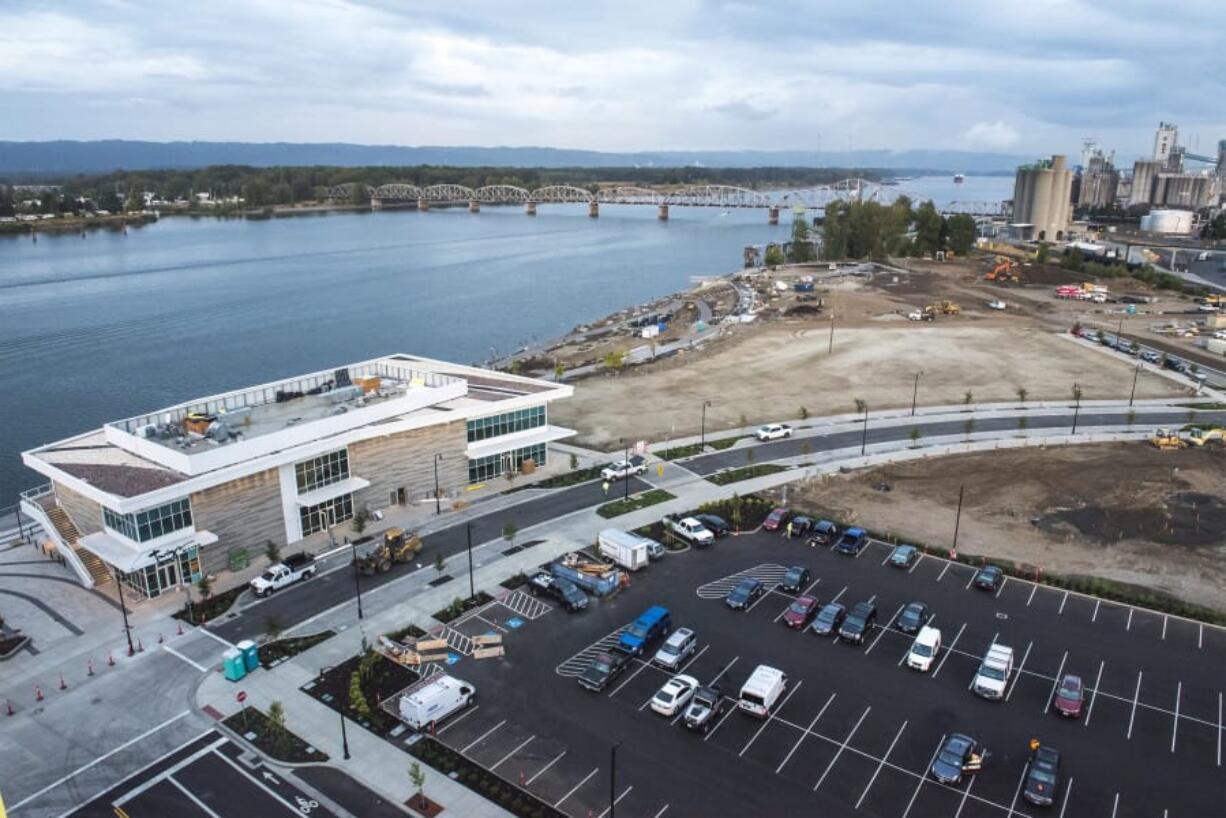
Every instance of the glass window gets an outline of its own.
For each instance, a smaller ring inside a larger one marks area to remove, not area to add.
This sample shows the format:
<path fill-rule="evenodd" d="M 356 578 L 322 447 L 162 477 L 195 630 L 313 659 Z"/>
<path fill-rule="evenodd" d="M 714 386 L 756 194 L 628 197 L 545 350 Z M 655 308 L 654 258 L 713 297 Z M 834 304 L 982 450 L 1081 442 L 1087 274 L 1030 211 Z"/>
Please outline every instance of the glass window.
<path fill-rule="evenodd" d="M 190 503 L 186 497 L 160 506 L 133 514 L 120 515 L 107 507 L 103 507 L 103 520 L 106 527 L 132 540 L 140 542 L 150 541 L 193 525 Z"/>
<path fill-rule="evenodd" d="M 298 493 L 304 493 L 345 480 L 349 477 L 349 470 L 347 449 L 341 449 L 295 464 L 295 471 Z"/>
<path fill-rule="evenodd" d="M 469 420 L 467 424 L 467 434 L 468 442 L 475 442 L 540 427 L 546 424 L 545 406 L 543 405 L 497 415 Z"/>
<path fill-rule="evenodd" d="M 547 446 L 542 443 L 484 457 L 469 459 L 469 483 L 483 482 L 503 474 L 509 471 L 519 471 L 525 459 L 532 459 L 538 467 L 545 465 Z"/>
<path fill-rule="evenodd" d="M 345 494 L 314 506 L 300 508 L 300 519 L 303 537 L 322 531 L 338 523 L 351 519 L 353 514 L 352 494 Z"/>

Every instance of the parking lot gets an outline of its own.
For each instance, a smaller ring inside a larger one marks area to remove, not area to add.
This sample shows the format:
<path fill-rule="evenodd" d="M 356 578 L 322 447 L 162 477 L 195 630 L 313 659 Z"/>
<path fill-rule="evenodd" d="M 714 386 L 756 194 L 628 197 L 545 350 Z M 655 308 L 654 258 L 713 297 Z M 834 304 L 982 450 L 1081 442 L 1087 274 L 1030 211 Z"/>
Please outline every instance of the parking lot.
<path fill-rule="evenodd" d="M 1222 757 L 1226 635 L 1221 629 L 1009 578 L 994 594 L 969 587 L 973 568 L 925 556 L 906 571 L 883 564 L 891 549 L 873 542 L 854 559 L 768 533 L 726 538 L 710 548 L 671 555 L 635 575 L 631 588 L 576 615 L 555 610 L 537 619 L 499 662 L 462 662 L 450 671 L 477 684 L 479 704 L 439 726 L 440 739 L 573 816 L 604 815 L 608 809 L 614 742 L 619 742 L 613 791 L 619 815 L 793 814 L 911 816 L 1059 815 L 1064 816 L 1202 816 L 1223 814 L 1226 786 Z M 777 667 L 789 675 L 789 687 L 769 719 L 759 720 L 730 708 L 706 737 L 649 710 L 646 703 L 670 674 L 638 660 L 601 694 L 585 691 L 574 680 L 592 656 L 651 603 L 670 607 L 674 625 L 696 629 L 700 644 L 683 671 L 705 683 L 718 679 L 731 697 L 759 662 Z M 785 566 L 804 563 L 813 573 L 812 595 L 849 604 L 870 598 L 879 607 L 879 626 L 859 648 L 785 628 L 778 620 L 792 598 L 774 589 L 740 613 L 725 608 L 722 597 L 739 575 L 754 574 L 773 584 Z M 913 599 L 930 605 L 945 646 L 927 675 L 901 666 L 912 638 L 888 626 L 898 610 Z M 945 786 L 924 775 L 943 738 L 954 731 L 971 734 L 990 751 L 982 772 L 956 787 Z M 1020 794 L 1032 737 L 1063 752 L 1063 780 L 1054 806 L 1046 810 L 1027 803 Z M 982 654 L 994 640 L 1014 647 L 1016 669 L 1003 702 L 984 701 L 968 690 Z M 1079 673 L 1087 685 L 1084 716 L 1065 720 L 1049 708 L 1056 681 L 1065 672 Z"/>

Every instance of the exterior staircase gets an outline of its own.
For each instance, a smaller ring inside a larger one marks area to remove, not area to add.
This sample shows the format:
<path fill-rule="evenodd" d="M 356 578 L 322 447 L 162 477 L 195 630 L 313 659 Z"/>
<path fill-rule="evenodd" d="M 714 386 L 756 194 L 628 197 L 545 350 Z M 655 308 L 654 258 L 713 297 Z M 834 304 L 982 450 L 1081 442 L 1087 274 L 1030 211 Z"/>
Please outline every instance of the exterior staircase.
<path fill-rule="evenodd" d="M 74 553 L 84 566 L 92 579 L 95 587 L 110 582 L 111 576 L 105 563 L 97 556 L 79 545 L 80 533 L 63 508 L 56 504 L 46 509 L 46 515 L 65 544 L 72 549 Z"/>

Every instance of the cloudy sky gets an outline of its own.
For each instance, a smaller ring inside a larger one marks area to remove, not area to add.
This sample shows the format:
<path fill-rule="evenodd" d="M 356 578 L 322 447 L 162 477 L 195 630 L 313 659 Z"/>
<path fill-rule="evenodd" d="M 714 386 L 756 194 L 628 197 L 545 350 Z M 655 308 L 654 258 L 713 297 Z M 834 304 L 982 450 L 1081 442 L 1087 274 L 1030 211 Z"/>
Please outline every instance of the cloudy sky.
<path fill-rule="evenodd" d="M 1148 153 L 1158 119 L 1179 122 L 1184 143 L 1207 152 L 1226 134 L 1226 4 L 1216 0 L 1163 4 L 1140 0 L 1087 3 L 1052 0 L 934 2 L 626 0 L 604 3 L 540 0 L 264 0 L 35 2 L 0 0 L 0 139 L 100 138 L 551 146 L 605 150 L 926 148 L 1077 153 L 1082 136 L 1094 136 L 1124 154 Z"/>

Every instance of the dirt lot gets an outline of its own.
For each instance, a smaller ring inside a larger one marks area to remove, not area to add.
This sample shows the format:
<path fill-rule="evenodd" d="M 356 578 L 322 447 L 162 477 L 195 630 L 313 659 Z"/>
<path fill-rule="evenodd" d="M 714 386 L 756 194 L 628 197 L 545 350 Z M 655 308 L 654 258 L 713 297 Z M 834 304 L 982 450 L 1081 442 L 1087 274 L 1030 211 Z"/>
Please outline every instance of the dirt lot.
<path fill-rule="evenodd" d="M 1226 455 L 1219 449 L 1161 452 L 1145 444 L 1104 444 L 1089 446 L 1023 449 L 954 456 L 879 468 L 802 485 L 792 503 L 828 510 L 832 514 L 929 545 L 947 545 L 951 540 L 960 485 L 966 486 L 958 550 L 1039 566 L 1050 572 L 1094 575 L 1154 588 L 1196 603 L 1226 609 L 1222 588 L 1226 585 Z M 888 493 L 873 489 L 881 480 L 890 485 Z"/>
<path fill-rule="evenodd" d="M 605 449 L 623 438 L 655 440 L 698 433 L 702 401 L 713 401 L 707 412 L 707 433 L 748 424 L 797 418 L 803 405 L 811 416 L 854 412 L 854 398 L 862 398 L 873 410 L 910 405 L 915 372 L 923 370 L 918 392 L 920 404 L 960 403 L 969 389 L 976 401 L 1015 401 L 1018 387 L 1028 389 L 1028 399 L 1069 399 L 1074 381 L 1082 385 L 1085 399 L 1127 397 L 1133 370 L 1127 361 L 1082 348 L 1020 318 L 966 315 L 920 324 L 886 312 L 884 299 L 851 294 L 839 308 L 847 325 L 836 328 L 833 354 L 828 354 L 829 320 L 787 321 L 733 329 L 734 336 L 707 349 L 610 376 L 599 376 L 578 381 L 574 397 L 551 408 L 551 420 L 581 431 L 577 443 Z M 1186 394 L 1185 389 L 1165 378 L 1143 373 L 1137 387 L 1138 398 Z"/>

